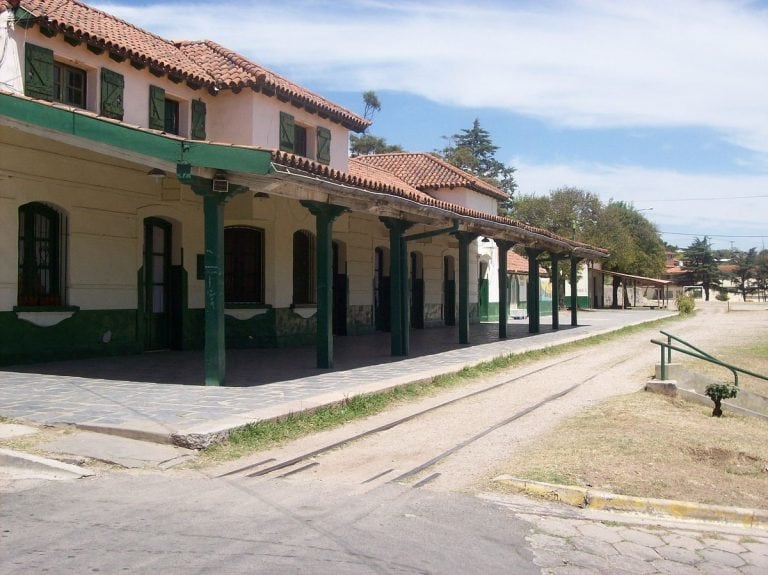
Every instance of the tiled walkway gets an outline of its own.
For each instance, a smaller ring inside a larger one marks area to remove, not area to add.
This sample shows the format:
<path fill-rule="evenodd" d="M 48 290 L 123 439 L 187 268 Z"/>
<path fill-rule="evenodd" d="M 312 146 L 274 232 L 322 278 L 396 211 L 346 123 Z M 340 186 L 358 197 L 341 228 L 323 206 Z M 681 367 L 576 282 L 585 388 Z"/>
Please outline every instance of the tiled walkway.
<path fill-rule="evenodd" d="M 669 315 L 666 311 L 607 311 L 581 312 L 579 327 L 564 326 L 556 332 L 544 323 L 540 334 L 529 336 L 525 321 L 510 322 L 507 340 L 498 341 L 496 324 L 474 325 L 470 334 L 473 345 L 459 347 L 456 328 L 412 329 L 411 354 L 406 360 L 389 356 L 389 334 L 335 338 L 335 370 L 321 370 L 314 367 L 315 348 L 228 351 L 227 387 L 206 387 L 195 384 L 202 379 L 203 364 L 201 352 L 163 352 L 127 357 L 80 360 L 6 368 L 0 371 L 0 415 L 40 423 L 119 428 L 151 433 L 162 436 L 217 432 L 260 419 L 277 416 L 340 400 L 345 397 L 449 373 L 499 356 L 541 348 Z"/>

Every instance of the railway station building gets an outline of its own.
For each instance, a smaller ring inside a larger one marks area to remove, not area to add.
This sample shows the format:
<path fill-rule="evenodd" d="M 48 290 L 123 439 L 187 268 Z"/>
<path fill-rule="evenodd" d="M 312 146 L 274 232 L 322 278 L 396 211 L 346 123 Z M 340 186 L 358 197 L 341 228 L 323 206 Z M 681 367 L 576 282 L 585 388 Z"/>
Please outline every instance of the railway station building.
<path fill-rule="evenodd" d="M 333 337 L 390 331 L 391 355 L 408 355 L 409 330 L 456 324 L 460 341 L 468 344 L 468 325 L 481 319 L 482 274 L 491 274 L 497 287 L 499 337 L 504 337 L 511 304 L 507 260 L 513 246 L 528 257 L 530 285 L 538 284 L 540 259 L 574 270 L 579 261 L 606 258 L 605 250 L 563 238 L 547 231 L 496 214 L 502 191 L 428 154 L 399 154 L 349 158 L 349 134 L 366 130 L 369 121 L 212 41 L 171 42 L 75 0 L 12 0 L 0 15 L 0 44 L 4 50 L 0 66 L 0 364 L 103 355 L 131 354 L 160 349 L 204 349 L 206 385 L 225 384 L 227 348 L 316 345 L 318 367 L 333 366 Z M 539 331 L 539 290 L 529 290 L 525 302 L 530 331 Z M 482 255 L 485 244 L 493 245 L 495 265 Z"/>

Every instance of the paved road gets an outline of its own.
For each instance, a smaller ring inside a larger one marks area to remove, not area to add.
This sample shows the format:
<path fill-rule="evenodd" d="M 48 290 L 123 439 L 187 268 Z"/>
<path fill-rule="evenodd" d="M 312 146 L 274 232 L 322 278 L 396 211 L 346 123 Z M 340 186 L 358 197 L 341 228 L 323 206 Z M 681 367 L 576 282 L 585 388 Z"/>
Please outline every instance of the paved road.
<path fill-rule="evenodd" d="M 541 567 L 543 575 L 584 575 L 597 574 L 614 575 L 637 574 L 700 575 L 765 575 L 768 571 L 768 534 L 765 530 L 692 522 L 675 522 L 624 514 L 587 512 L 521 498 L 502 498 L 495 496 L 486 497 L 513 512 L 516 517 L 529 523 L 530 531 L 525 540 L 534 555 L 534 563 Z"/>
<path fill-rule="evenodd" d="M 509 574 L 586 575 L 591 574 L 764 575 L 768 566 L 768 532 L 693 523 L 650 521 L 617 514 L 594 516 L 579 510 L 496 495 L 480 497 L 388 484 L 359 497 L 337 486 L 318 483 L 311 486 L 289 480 L 219 479 L 187 475 L 121 474 L 76 482 L 55 482 L 2 499 L 3 526 L 0 535 L 0 573 L 6 575 L 94 573 L 169 574 L 396 574 Z"/>
<path fill-rule="evenodd" d="M 94 478 L 67 482 L 50 482 L 1 497 L 2 527 L 0 531 L 0 574 L 54 573 L 330 573 L 461 573 L 544 573 L 548 575 L 609 574 L 752 574 L 768 572 L 768 531 L 698 523 L 676 523 L 617 514 L 601 515 L 521 498 L 430 489 L 430 485 L 380 484 L 363 492 L 340 481 L 308 481 L 302 474 L 280 478 L 212 477 L 191 471 L 106 473 Z"/>

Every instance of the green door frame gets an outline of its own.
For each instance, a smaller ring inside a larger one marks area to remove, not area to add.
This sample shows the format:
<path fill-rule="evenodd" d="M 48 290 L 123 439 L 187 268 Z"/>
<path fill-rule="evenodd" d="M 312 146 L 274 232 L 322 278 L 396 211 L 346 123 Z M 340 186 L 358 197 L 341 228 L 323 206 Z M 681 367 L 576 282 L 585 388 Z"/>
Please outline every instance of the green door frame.
<path fill-rule="evenodd" d="M 171 314 L 170 287 L 172 248 L 172 224 L 164 219 L 156 217 L 147 217 L 143 223 L 144 229 L 143 266 L 142 283 L 143 319 L 144 331 L 143 335 L 144 349 L 149 350 L 165 349 L 171 347 L 171 326 L 170 322 Z M 155 286 L 162 286 L 162 312 L 155 313 Z M 161 229 L 163 237 L 163 247 L 161 253 L 157 253 L 153 232 L 155 228 Z M 156 268 L 154 264 L 155 256 L 162 256 L 162 278 L 155 277 Z"/>

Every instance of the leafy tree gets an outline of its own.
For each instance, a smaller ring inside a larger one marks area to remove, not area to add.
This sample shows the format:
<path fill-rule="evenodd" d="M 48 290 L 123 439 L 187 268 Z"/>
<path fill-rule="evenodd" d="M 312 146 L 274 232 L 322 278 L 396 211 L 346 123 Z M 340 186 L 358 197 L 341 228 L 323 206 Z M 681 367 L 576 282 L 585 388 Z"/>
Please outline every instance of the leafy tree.
<path fill-rule="evenodd" d="M 710 300 L 710 287 L 719 285 L 720 273 L 707 236 L 704 236 L 701 240 L 697 236 L 692 243 L 684 251 L 684 262 L 683 269 L 687 272 L 688 276 L 693 283 L 701 284 L 704 290 L 706 302 Z"/>
<path fill-rule="evenodd" d="M 591 240 L 593 244 L 606 248 L 610 251 L 610 255 L 603 264 L 603 269 L 616 272 L 651 277 L 660 275 L 664 268 L 666 258 L 665 247 L 654 224 L 647 219 L 632 206 L 623 202 L 611 202 L 604 208 Z M 621 278 L 613 276 L 613 308 L 618 306 L 618 290 L 622 283 Z M 624 301 L 627 301 L 626 286 Z"/>
<path fill-rule="evenodd" d="M 350 150 L 352 156 L 399 152 L 403 152 L 403 148 L 398 145 L 389 145 L 384 138 L 378 137 L 371 134 L 363 134 L 359 136 L 353 135 L 350 136 Z"/>
<path fill-rule="evenodd" d="M 515 218 L 577 240 L 604 247 L 609 250 L 611 255 L 603 264 L 603 268 L 609 271 L 654 277 L 663 271 L 666 258 L 666 248 L 653 224 L 631 206 L 622 202 L 611 202 L 604 206 L 597 195 L 579 189 L 566 187 L 550 192 L 550 196 L 521 196 L 514 201 L 512 214 Z M 613 306 L 617 306 L 619 289 L 622 284 L 620 277 L 613 277 Z"/>
<path fill-rule="evenodd" d="M 379 112 L 381 109 L 381 104 L 376 93 L 373 90 L 364 92 L 362 96 L 365 106 L 363 116 L 366 120 L 372 121 L 373 116 L 374 112 Z"/>
<path fill-rule="evenodd" d="M 489 132 L 481 127 L 479 119 L 475 119 L 472 128 L 462 130 L 454 135 L 447 137 L 448 145 L 435 153 L 451 164 L 476 176 L 506 192 L 509 196 L 509 200 L 503 202 L 499 211 L 505 213 L 511 208 L 511 198 L 517 186 L 513 176 L 515 169 L 498 160 L 495 155 L 498 148 L 493 143 Z"/>
<path fill-rule="evenodd" d="M 360 136 L 354 135 L 350 135 L 350 152 L 352 156 L 376 154 L 381 153 L 401 152 L 404 150 L 398 145 L 389 145 L 384 138 L 375 136 L 369 133 L 367 129 Z M 365 107 L 363 117 L 368 120 L 372 121 L 374 114 L 381 110 L 381 103 L 377 95 L 374 91 L 365 91 L 362 96 Z"/>
<path fill-rule="evenodd" d="M 743 300 L 746 301 L 747 292 L 752 290 L 749 282 L 756 276 L 756 266 L 757 254 L 755 248 L 751 248 L 746 252 L 739 250 L 735 251 L 731 259 L 736 268 L 732 272 L 738 290 L 742 295 Z"/>
<path fill-rule="evenodd" d="M 527 195 L 516 197 L 512 202 L 512 208 L 509 215 L 517 219 L 535 226 L 542 227 L 560 235 L 581 241 L 590 241 L 594 234 L 600 219 L 603 208 L 602 203 L 597 195 L 577 188 L 569 187 L 564 187 L 550 192 L 549 196 L 541 196 Z"/>
<path fill-rule="evenodd" d="M 759 294 L 761 294 L 764 302 L 766 299 L 766 290 L 768 290 L 768 250 L 762 249 L 757 255 L 755 259 L 755 277 Z"/>

